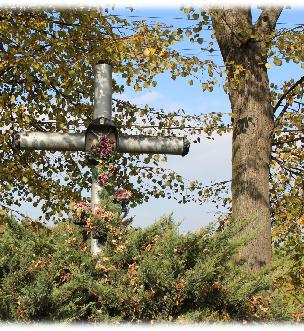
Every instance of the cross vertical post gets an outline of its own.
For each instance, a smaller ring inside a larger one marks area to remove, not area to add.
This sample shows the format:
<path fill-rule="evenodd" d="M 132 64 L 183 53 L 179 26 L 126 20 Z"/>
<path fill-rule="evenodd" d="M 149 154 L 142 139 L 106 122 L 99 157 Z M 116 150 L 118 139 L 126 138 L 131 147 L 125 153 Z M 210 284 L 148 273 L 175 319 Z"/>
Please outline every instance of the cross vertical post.
<path fill-rule="evenodd" d="M 94 93 L 94 112 L 93 119 L 104 118 L 105 121 L 109 121 L 109 123 L 112 123 L 112 69 L 111 65 L 105 63 L 101 63 L 96 65 L 95 70 Z M 97 166 L 93 164 L 92 169 L 91 205 L 93 214 L 100 203 L 100 197 L 99 195 L 102 188 L 98 182 L 98 173 Z M 98 239 L 93 238 L 93 232 L 91 232 L 91 252 L 94 256 L 100 251 L 101 247 L 100 243 Z"/>

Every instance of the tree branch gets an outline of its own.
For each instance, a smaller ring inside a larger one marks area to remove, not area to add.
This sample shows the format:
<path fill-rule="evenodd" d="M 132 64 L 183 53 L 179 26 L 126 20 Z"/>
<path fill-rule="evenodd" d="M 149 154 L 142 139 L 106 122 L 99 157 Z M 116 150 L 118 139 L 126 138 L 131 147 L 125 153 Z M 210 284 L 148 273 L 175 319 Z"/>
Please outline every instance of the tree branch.
<path fill-rule="evenodd" d="M 279 108 L 282 102 L 290 92 L 291 92 L 299 85 L 304 82 L 304 76 L 302 76 L 299 80 L 294 83 L 286 92 L 282 95 L 273 109 L 274 112 Z"/>
<path fill-rule="evenodd" d="M 287 96 L 289 94 L 294 91 L 295 88 L 299 85 L 303 83 L 304 83 L 304 76 L 303 76 L 291 86 L 280 98 L 276 104 L 273 109 L 273 113 L 275 113 L 277 109 L 281 106 L 281 104 L 283 101 Z M 284 114 L 287 110 L 288 108 L 288 104 L 286 104 L 281 112 L 277 117 L 275 122 L 275 126 L 277 126 L 277 125 Z"/>
<path fill-rule="evenodd" d="M 259 18 L 255 25 L 255 31 L 260 35 L 268 35 L 273 32 L 278 19 L 283 9 L 283 7 L 271 8 L 266 7 L 268 8 L 263 8 L 262 13 L 261 13 Z"/>
<path fill-rule="evenodd" d="M 221 50 L 222 51 L 224 45 L 233 45 L 239 47 L 247 42 L 252 34 L 252 28 L 253 30 L 251 12 L 250 8 L 240 8 L 236 9 L 226 8 L 220 9 L 213 9 L 209 10 L 209 15 L 211 16 L 213 28 L 214 28 Z"/>
<path fill-rule="evenodd" d="M 304 141 L 304 137 L 297 137 L 299 138 L 290 139 L 292 140 L 282 141 L 278 141 L 273 143 L 274 146 L 279 146 L 284 144 L 288 144 L 294 142 L 300 141 Z"/>
<path fill-rule="evenodd" d="M 297 172 L 293 170 L 288 168 L 283 164 L 282 165 L 282 161 L 281 163 L 280 160 L 274 157 L 272 159 L 284 170 L 290 174 L 293 175 L 298 176 L 302 173 L 301 172 Z M 294 178 L 296 177 L 291 176 Z"/>
<path fill-rule="evenodd" d="M 285 130 L 280 130 L 278 131 L 282 133 L 289 132 L 304 132 L 304 129 L 293 129 L 287 130 L 289 129 L 283 129 Z"/>

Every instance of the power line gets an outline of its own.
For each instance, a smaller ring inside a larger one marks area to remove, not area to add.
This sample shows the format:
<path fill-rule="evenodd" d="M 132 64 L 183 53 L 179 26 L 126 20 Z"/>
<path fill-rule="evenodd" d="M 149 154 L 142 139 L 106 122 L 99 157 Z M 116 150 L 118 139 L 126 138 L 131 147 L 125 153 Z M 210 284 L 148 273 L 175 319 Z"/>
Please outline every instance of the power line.
<path fill-rule="evenodd" d="M 115 14 L 106 15 L 109 17 L 123 17 L 134 18 L 153 19 L 158 19 L 165 20 L 163 19 L 170 20 L 179 20 L 194 21 L 198 21 L 198 19 L 189 18 L 183 17 L 177 17 L 159 16 L 152 16 L 134 15 L 129 15 Z M 304 23 L 294 23 L 280 22 L 275 23 L 278 25 L 283 25 L 287 24 L 292 25 L 304 25 Z M 208 20 L 206 21 L 211 23 L 211 20 Z M 137 21 L 135 22 L 139 22 L 141 21 Z"/>
<path fill-rule="evenodd" d="M 122 17 L 137 18 L 154 19 L 165 19 L 178 20 L 182 20 L 197 21 L 197 19 L 188 18 L 182 17 L 168 17 L 152 16 L 134 15 L 129 15 L 115 14 L 111 14 L 106 16 L 112 17 L 110 16 L 117 17 Z M 207 20 L 210 22 L 211 22 L 211 20 Z"/>

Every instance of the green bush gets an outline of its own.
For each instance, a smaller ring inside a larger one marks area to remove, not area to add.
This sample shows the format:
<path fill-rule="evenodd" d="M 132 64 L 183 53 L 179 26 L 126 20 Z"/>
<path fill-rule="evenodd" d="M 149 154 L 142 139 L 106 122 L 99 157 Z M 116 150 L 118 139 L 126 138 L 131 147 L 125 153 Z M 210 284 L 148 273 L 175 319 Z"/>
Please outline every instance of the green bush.
<path fill-rule="evenodd" d="M 235 258 L 238 249 L 247 238 L 239 238 L 240 226 L 229 225 L 224 231 L 217 231 L 215 224 L 194 233 L 179 234 L 178 227 L 170 217 L 164 217 L 154 224 L 144 229 L 137 229 L 120 224 L 120 228 L 109 232 L 101 253 L 95 257 L 91 256 L 87 234 L 80 227 L 70 223 L 61 223 L 50 229 L 34 222 L 21 222 L 8 218 L 2 220 L 2 236 L 0 240 L 0 320 L 5 321 L 87 321 L 91 322 L 148 321 L 173 321 L 180 322 L 266 320 L 272 321 L 303 320 L 303 244 L 293 236 L 281 247 L 274 249 L 274 261 L 272 265 L 258 273 L 249 273 L 244 265 L 238 265 Z"/>

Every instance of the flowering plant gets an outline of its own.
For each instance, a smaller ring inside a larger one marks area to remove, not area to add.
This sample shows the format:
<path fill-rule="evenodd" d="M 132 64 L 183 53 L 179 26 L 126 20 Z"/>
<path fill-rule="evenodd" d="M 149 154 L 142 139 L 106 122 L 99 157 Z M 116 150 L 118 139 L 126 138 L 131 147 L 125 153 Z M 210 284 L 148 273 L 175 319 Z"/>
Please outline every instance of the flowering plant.
<path fill-rule="evenodd" d="M 102 208 L 98 208 L 95 212 L 94 215 L 98 218 L 100 218 L 106 221 L 109 221 L 113 219 L 113 213 Z"/>
<path fill-rule="evenodd" d="M 88 203 L 81 201 L 75 204 L 74 205 L 74 209 L 76 210 L 87 211 L 91 209 L 90 205 Z"/>
<path fill-rule="evenodd" d="M 113 213 L 111 211 L 107 211 L 106 209 L 98 207 L 87 220 L 86 227 L 88 232 L 92 232 L 92 236 L 93 238 L 97 238 L 105 242 L 107 238 L 107 234 L 109 230 L 109 225 L 113 222 L 115 222 L 115 218 Z"/>

